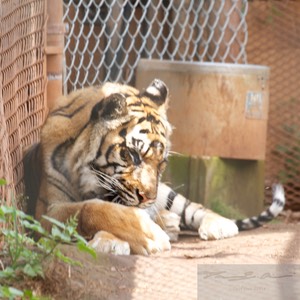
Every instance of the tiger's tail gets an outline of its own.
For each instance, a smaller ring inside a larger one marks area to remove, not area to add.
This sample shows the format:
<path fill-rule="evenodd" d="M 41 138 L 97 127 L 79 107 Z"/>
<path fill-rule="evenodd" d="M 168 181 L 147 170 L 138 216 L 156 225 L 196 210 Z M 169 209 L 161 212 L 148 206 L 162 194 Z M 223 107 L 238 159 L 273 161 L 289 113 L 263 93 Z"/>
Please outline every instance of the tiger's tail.
<path fill-rule="evenodd" d="M 259 215 L 241 220 L 235 220 L 235 222 L 239 230 L 239 231 L 253 229 L 261 226 L 269 222 L 279 215 L 282 210 L 284 209 L 285 201 L 285 195 L 283 186 L 281 184 L 277 184 L 273 186 L 273 198 L 271 206 L 269 207 Z"/>

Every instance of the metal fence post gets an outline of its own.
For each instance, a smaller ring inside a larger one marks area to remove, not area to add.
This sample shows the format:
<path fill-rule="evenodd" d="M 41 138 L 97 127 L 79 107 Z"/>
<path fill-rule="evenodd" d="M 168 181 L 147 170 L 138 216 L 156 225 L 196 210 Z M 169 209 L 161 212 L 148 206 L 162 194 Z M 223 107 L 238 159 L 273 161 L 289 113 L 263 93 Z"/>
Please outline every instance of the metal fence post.
<path fill-rule="evenodd" d="M 62 96 L 63 86 L 62 80 L 63 68 L 63 62 L 64 40 L 64 34 L 65 30 L 63 22 L 63 0 L 47 0 L 47 7 L 48 18 L 47 27 L 47 42 L 46 46 L 47 62 L 47 100 L 49 110 L 53 106 L 57 97 Z"/>

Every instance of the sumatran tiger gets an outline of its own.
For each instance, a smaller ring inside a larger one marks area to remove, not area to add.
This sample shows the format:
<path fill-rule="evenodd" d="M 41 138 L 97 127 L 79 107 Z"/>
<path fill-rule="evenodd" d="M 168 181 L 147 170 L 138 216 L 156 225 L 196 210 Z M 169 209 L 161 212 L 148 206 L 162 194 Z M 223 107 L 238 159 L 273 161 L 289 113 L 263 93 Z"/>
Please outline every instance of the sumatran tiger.
<path fill-rule="evenodd" d="M 123 254 L 149 254 L 170 249 L 169 233 L 178 231 L 179 227 L 192 229 L 198 232 L 201 239 L 221 239 L 237 235 L 239 230 L 255 228 L 275 218 L 283 208 L 285 200 L 282 185 L 275 186 L 272 205 L 257 217 L 236 221 L 229 220 L 205 208 L 201 205 L 190 201 L 160 181 L 161 175 L 167 164 L 172 128 L 167 119 L 166 112 L 168 104 L 168 87 L 160 80 L 156 79 L 142 92 L 130 86 L 113 83 L 106 83 L 101 86 L 85 88 L 59 98 L 51 110 L 41 131 L 41 140 L 27 152 L 24 158 L 26 192 L 29 198 L 28 212 L 41 222 L 44 227 L 49 230 L 51 226 L 42 216 L 46 215 L 63 222 L 68 220 L 71 216 L 78 216 L 78 232 L 91 240 L 91 245 L 102 251 Z"/>

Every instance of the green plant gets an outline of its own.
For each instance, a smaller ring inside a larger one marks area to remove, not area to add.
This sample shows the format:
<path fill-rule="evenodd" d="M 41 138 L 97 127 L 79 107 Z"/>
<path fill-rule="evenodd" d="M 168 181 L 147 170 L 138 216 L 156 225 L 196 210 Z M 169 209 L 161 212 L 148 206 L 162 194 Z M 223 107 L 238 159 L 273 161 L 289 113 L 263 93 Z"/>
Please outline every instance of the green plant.
<path fill-rule="evenodd" d="M 17 299 L 23 298 L 21 299 L 26 299 L 33 300 L 40 299 L 42 298 L 35 297 L 32 292 L 33 291 L 27 290 L 22 291 L 13 287 L 5 286 L 0 286 L 0 295 L 1 299 L 12 299 L 19 298 Z"/>
<path fill-rule="evenodd" d="M 2 205 L 0 207 L 0 222 L 2 245 L 0 252 L 0 256 L 2 269 L 0 272 L 0 298 L 14 299 L 17 297 L 27 299 L 36 299 L 30 290 L 21 291 L 11 286 L 13 282 L 19 280 L 26 278 L 44 277 L 42 265 L 42 261 L 49 257 L 56 258 L 70 265 L 80 265 L 80 263 L 63 254 L 57 245 L 62 244 L 76 244 L 78 249 L 88 253 L 95 257 L 96 255 L 95 251 L 87 246 L 86 240 L 76 232 L 77 223 L 76 218 L 72 218 L 67 223 L 63 223 L 51 218 L 44 216 L 45 219 L 52 223 L 52 228 L 51 232 L 46 231 L 34 218 L 15 208 Z M 32 237 L 32 233 L 38 234 L 40 237 L 37 241 Z M 5 181 L 1 180 L 0 185 L 5 184 Z"/>

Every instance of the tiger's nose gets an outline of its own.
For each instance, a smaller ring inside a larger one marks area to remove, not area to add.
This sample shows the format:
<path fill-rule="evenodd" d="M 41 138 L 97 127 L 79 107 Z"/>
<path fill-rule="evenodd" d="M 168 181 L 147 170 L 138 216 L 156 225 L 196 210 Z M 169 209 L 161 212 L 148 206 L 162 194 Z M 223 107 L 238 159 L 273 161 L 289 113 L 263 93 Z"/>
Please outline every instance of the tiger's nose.
<path fill-rule="evenodd" d="M 140 203 L 144 203 L 152 200 L 152 201 L 156 199 L 156 191 L 155 193 L 153 192 L 144 192 L 137 190 L 137 193 L 139 200 Z"/>
<path fill-rule="evenodd" d="M 141 198 L 140 202 L 143 203 L 147 202 L 149 200 L 144 193 L 142 193 L 138 194 L 142 197 Z"/>

